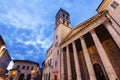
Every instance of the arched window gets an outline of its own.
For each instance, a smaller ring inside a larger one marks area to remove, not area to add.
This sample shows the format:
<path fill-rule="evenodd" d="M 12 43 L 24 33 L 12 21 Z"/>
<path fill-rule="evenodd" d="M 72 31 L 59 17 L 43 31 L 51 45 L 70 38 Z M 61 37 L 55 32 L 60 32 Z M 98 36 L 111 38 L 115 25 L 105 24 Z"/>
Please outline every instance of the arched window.
<path fill-rule="evenodd" d="M 32 71 L 34 67 L 32 65 L 31 69 Z"/>
<path fill-rule="evenodd" d="M 23 66 L 22 69 L 25 69 L 25 66 Z"/>
<path fill-rule="evenodd" d="M 17 79 L 20 80 L 24 80 L 24 74 L 20 74 L 19 78 Z"/>
<path fill-rule="evenodd" d="M 58 46 L 58 42 L 56 42 L 55 45 L 56 48 Z"/>
<path fill-rule="evenodd" d="M 28 74 L 27 76 L 27 80 L 31 80 L 31 74 Z"/>
<path fill-rule="evenodd" d="M 20 67 L 20 65 L 16 65 L 18 66 L 15 68 L 19 69 Z"/>
<path fill-rule="evenodd" d="M 65 14 L 63 14 L 63 17 L 65 17 Z"/>
<path fill-rule="evenodd" d="M 101 64 L 96 63 L 93 65 L 95 72 L 95 73 L 97 80 L 106 80 L 106 78 L 100 65 Z"/>
<path fill-rule="evenodd" d="M 27 66 L 27 71 L 29 68 L 29 66 Z"/>
<path fill-rule="evenodd" d="M 51 58 L 50 61 L 50 65 L 51 67 L 52 60 Z"/>
<path fill-rule="evenodd" d="M 58 35 L 56 35 L 56 41 L 58 39 Z"/>
<path fill-rule="evenodd" d="M 63 24 L 65 24 L 65 20 L 63 20 Z"/>

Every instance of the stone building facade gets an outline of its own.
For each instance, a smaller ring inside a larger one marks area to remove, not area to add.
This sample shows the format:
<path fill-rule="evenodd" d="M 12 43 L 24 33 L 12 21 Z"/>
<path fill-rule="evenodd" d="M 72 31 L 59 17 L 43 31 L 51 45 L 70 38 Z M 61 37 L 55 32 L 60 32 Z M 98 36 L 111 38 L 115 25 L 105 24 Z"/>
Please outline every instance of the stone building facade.
<path fill-rule="evenodd" d="M 120 0 L 103 0 L 97 9 L 97 14 L 84 22 L 79 24 L 73 28 L 70 27 L 70 17 L 69 13 L 62 9 L 60 9 L 56 15 L 56 23 L 54 31 L 54 38 L 53 43 L 46 53 L 46 58 L 43 64 L 43 67 L 42 80 L 119 80 L 120 78 Z"/>
<path fill-rule="evenodd" d="M 27 60 L 13 60 L 14 64 L 12 69 L 11 70 L 9 75 L 8 76 L 8 80 L 36 80 L 36 79 L 40 80 L 40 71 L 39 64 L 38 63 Z"/>
<path fill-rule="evenodd" d="M 2 38 L 1 34 L 0 36 L 0 77 L 3 77 L 5 74 L 7 70 L 7 68 L 9 64 L 9 63 L 11 60 L 11 58 L 8 51 L 6 47 L 6 45 L 3 39 Z"/>

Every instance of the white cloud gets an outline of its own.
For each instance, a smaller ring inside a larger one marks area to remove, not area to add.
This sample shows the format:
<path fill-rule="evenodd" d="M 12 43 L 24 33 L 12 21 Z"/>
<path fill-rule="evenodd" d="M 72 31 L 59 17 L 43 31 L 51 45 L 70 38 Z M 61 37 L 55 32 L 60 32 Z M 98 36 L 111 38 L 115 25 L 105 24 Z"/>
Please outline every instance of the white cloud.
<path fill-rule="evenodd" d="M 14 65 L 13 61 L 11 61 L 8 66 L 7 68 L 8 70 L 12 69 L 13 65 Z"/>

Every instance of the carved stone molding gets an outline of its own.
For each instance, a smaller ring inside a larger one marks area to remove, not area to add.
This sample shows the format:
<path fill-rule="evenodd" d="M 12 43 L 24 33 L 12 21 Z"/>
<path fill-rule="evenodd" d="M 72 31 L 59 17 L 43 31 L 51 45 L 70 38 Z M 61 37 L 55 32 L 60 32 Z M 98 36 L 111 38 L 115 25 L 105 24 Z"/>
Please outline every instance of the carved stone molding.
<path fill-rule="evenodd" d="M 110 19 L 108 17 L 103 23 L 105 26 L 112 25 L 112 23 Z"/>

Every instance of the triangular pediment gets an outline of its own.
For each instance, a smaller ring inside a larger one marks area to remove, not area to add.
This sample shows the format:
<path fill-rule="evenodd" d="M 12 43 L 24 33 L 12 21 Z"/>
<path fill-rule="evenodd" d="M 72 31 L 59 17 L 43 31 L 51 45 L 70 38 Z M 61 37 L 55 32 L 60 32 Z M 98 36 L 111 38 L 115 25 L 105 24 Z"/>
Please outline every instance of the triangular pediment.
<path fill-rule="evenodd" d="M 84 30 L 84 28 L 85 28 L 95 23 L 95 22 L 103 17 L 105 17 L 105 16 L 107 12 L 108 11 L 103 11 L 99 13 L 85 21 L 79 24 L 74 28 L 70 31 L 66 38 L 62 41 L 62 44 L 70 39 L 82 30 Z"/>

